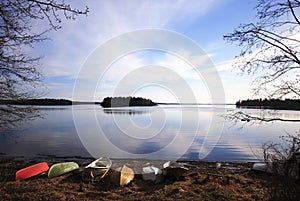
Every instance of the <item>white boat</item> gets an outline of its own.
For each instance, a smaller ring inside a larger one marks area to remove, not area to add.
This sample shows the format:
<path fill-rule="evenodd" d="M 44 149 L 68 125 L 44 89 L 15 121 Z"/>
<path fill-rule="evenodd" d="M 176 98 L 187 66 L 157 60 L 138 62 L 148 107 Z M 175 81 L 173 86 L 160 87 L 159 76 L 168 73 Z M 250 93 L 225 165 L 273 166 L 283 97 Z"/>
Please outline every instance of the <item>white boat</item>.
<path fill-rule="evenodd" d="M 106 176 L 106 175 L 110 169 L 112 165 L 112 161 L 107 157 L 102 157 L 94 161 L 85 167 L 88 171 L 92 181 L 99 179 L 101 179 Z"/>
<path fill-rule="evenodd" d="M 111 167 L 112 163 L 112 161 L 107 157 L 102 157 L 94 161 L 85 167 L 86 168 L 104 169 L 109 169 Z"/>
<path fill-rule="evenodd" d="M 253 170 L 264 171 L 266 171 L 267 167 L 266 163 L 258 162 L 256 163 L 254 163 L 253 166 Z"/>
<path fill-rule="evenodd" d="M 157 183 L 161 181 L 162 181 L 163 177 L 162 179 L 162 171 L 158 168 L 154 166 L 150 165 L 152 166 L 149 166 L 143 167 L 143 171 L 142 176 L 143 180 L 149 180 Z"/>

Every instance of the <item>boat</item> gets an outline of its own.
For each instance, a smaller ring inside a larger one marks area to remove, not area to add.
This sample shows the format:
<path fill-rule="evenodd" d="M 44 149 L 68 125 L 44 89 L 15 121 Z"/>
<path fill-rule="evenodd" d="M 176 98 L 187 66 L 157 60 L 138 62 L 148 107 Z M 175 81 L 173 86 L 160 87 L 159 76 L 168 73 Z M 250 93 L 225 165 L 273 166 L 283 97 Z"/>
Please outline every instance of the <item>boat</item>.
<path fill-rule="evenodd" d="M 253 164 L 253 170 L 261 171 L 266 172 L 267 172 L 268 168 L 267 164 L 262 162 L 257 162 Z"/>
<path fill-rule="evenodd" d="M 58 163 L 51 166 L 48 172 L 48 178 L 51 178 L 59 176 L 69 172 L 73 171 L 77 169 L 79 169 L 79 165 L 75 162 L 64 162 L 62 163 Z"/>
<path fill-rule="evenodd" d="M 159 168 L 156 167 L 151 165 L 152 166 L 147 166 L 142 168 L 142 176 L 143 180 L 147 181 L 148 180 L 152 181 L 156 183 L 158 183 L 162 181 L 163 181 L 163 177 L 162 172 Z"/>
<path fill-rule="evenodd" d="M 105 157 L 102 157 L 94 161 L 85 167 L 85 168 L 89 168 L 104 169 L 110 168 L 112 164 L 112 162 L 109 158 Z"/>
<path fill-rule="evenodd" d="M 15 176 L 16 181 L 22 180 L 38 175 L 47 171 L 48 171 L 49 167 L 47 163 L 46 162 L 42 162 L 37 164 L 36 164 L 25 168 L 17 171 L 16 174 L 16 178 Z"/>
<path fill-rule="evenodd" d="M 124 186 L 130 183 L 134 178 L 135 174 L 133 170 L 125 165 L 123 165 L 123 166 L 116 169 L 112 172 L 111 176 L 111 180 L 115 185 L 120 186 Z"/>
<path fill-rule="evenodd" d="M 168 161 L 163 164 L 163 168 L 167 168 L 171 166 L 172 163 L 175 163 L 171 161 Z"/>
<path fill-rule="evenodd" d="M 179 180 L 184 176 L 182 175 L 190 169 L 186 167 L 183 164 L 172 161 L 168 161 L 163 164 L 163 175 L 169 177 L 173 177 Z"/>
<path fill-rule="evenodd" d="M 106 157 L 102 157 L 94 161 L 85 167 L 89 171 L 89 175 L 90 175 L 92 180 L 94 180 L 96 178 L 101 179 L 106 176 L 106 175 L 110 169 L 112 165 L 112 161 L 108 158 Z"/>
<path fill-rule="evenodd" d="M 285 161 L 280 161 L 275 163 L 269 162 L 270 163 L 262 162 L 258 162 L 254 163 L 252 169 L 256 171 L 266 172 L 269 173 L 276 174 L 289 177 L 296 179 L 299 179 L 299 161 L 298 163 L 296 162 L 293 164 L 289 164 Z"/>

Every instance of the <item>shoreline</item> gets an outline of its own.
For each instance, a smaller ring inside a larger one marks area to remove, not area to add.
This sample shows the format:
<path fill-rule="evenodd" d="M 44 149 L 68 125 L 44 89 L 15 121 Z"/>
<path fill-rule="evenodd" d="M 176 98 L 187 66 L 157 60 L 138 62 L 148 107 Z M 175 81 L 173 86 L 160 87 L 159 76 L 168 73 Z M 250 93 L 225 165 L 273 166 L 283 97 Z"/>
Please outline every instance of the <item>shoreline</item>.
<path fill-rule="evenodd" d="M 180 179 L 176 179 L 172 177 L 165 177 L 164 181 L 159 183 L 154 183 L 150 181 L 144 181 L 139 173 L 139 169 L 148 163 L 158 166 L 164 161 L 136 160 L 132 159 L 126 160 L 113 160 L 114 168 L 124 164 L 132 168 L 135 172 L 135 179 L 127 186 L 122 187 L 116 186 L 110 181 L 109 175 L 98 181 L 94 181 L 84 180 L 82 172 L 85 166 L 94 159 L 83 159 L 77 162 L 81 169 L 64 175 L 50 179 L 45 175 L 39 175 L 29 179 L 20 181 L 14 181 L 15 173 L 18 170 L 33 164 L 38 161 L 4 160 L 0 160 L 0 180 L 0 200 L 175 200 L 207 200 L 209 201 L 218 199 L 223 200 L 268 200 L 268 189 L 269 183 L 272 179 L 272 175 L 262 172 L 252 171 L 253 162 L 222 162 L 220 166 L 217 166 L 216 162 L 190 161 L 182 161 L 179 163 L 184 163 L 188 169 Z M 60 161 L 53 159 L 48 161 L 49 166 Z"/>
<path fill-rule="evenodd" d="M 4 153 L 0 153 L 0 163 L 4 161 L 20 161 L 25 162 L 54 161 L 60 162 L 67 161 L 73 161 L 81 163 L 83 161 L 94 160 L 97 159 L 91 156 L 76 156 L 78 155 L 70 156 L 64 156 L 48 155 L 28 156 L 9 156 Z M 157 159 L 137 158 L 112 158 L 108 157 L 113 161 L 149 161 L 147 162 L 159 161 L 164 162 L 168 161 L 185 162 L 191 162 L 216 163 L 250 163 L 252 164 L 258 162 L 263 162 L 263 161 L 259 159 L 251 160 L 223 160 L 225 161 L 219 160 L 200 160 L 186 159 L 180 158 L 176 160 L 168 159 Z"/>

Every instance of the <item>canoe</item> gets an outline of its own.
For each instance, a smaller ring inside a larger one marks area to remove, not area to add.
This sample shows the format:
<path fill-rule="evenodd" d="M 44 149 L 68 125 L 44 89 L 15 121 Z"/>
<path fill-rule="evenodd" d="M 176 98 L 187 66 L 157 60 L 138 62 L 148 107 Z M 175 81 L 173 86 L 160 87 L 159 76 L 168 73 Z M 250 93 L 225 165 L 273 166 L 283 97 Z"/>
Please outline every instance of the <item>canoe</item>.
<path fill-rule="evenodd" d="M 112 165 L 112 161 L 108 158 L 106 157 L 102 157 L 94 161 L 85 167 L 88 171 L 92 181 L 99 179 L 101 179 L 106 176 L 106 175 L 110 169 Z"/>
<path fill-rule="evenodd" d="M 48 172 L 48 178 L 51 178 L 59 176 L 72 171 L 78 169 L 79 169 L 79 165 L 75 162 L 66 162 L 62 163 L 58 163 L 51 166 Z"/>
<path fill-rule="evenodd" d="M 125 165 L 123 165 L 123 166 L 116 169 L 112 172 L 111 176 L 111 180 L 115 185 L 120 186 L 124 186 L 130 183 L 134 178 L 135 174 L 133 170 Z"/>
<path fill-rule="evenodd" d="M 25 168 L 17 171 L 15 179 L 18 181 L 19 180 L 23 180 L 37 175 L 45 172 L 48 171 L 49 167 L 47 163 L 46 162 L 43 162 L 36 164 Z"/>
<path fill-rule="evenodd" d="M 85 167 L 86 168 L 93 168 L 102 169 L 106 169 L 111 167 L 112 163 L 110 159 L 106 157 L 102 157 L 94 161 Z"/>

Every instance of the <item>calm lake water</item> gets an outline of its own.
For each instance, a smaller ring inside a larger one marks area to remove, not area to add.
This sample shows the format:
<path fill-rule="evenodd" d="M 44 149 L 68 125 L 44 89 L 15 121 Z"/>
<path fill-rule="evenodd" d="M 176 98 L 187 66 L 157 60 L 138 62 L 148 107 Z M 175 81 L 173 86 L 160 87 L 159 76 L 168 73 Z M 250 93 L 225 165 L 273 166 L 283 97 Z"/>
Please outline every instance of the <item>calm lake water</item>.
<path fill-rule="evenodd" d="M 184 106 L 174 105 L 160 105 L 156 107 L 139 107 L 106 109 L 92 105 L 78 105 L 74 106 L 57 106 L 39 107 L 43 118 L 39 118 L 29 123 L 24 123 L 20 128 L 7 131 L 0 131 L 0 157 L 20 157 L 31 158 L 56 157 L 94 157 L 107 156 L 113 158 L 158 159 L 171 160 L 177 159 L 215 161 L 257 161 L 261 156 L 261 145 L 266 142 L 282 142 L 279 137 L 287 133 L 294 134 L 300 130 L 299 123 L 287 122 L 260 123 L 242 122 L 233 122 L 224 119 L 221 115 L 228 112 L 241 111 L 233 106 L 222 106 L 200 105 L 188 105 Z M 300 111 L 284 111 L 244 109 L 242 111 L 255 115 L 264 115 L 270 117 L 277 117 L 295 119 L 300 119 Z"/>

